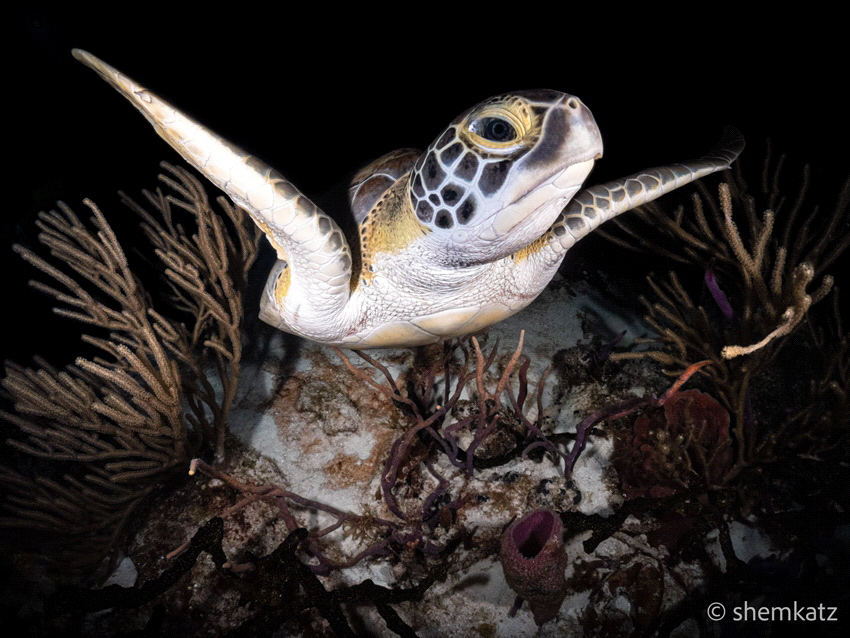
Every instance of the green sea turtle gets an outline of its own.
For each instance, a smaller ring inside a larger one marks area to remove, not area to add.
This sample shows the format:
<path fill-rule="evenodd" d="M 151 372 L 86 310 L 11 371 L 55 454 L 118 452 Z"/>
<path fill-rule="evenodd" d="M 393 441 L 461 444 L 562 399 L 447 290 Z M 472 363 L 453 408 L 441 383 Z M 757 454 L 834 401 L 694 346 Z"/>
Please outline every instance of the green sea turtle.
<path fill-rule="evenodd" d="M 744 146 L 736 130 L 727 135 L 716 150 L 697 160 L 649 170 L 579 191 L 595 160 L 602 156 L 602 139 L 592 114 L 577 97 L 552 90 L 519 91 L 490 98 L 458 116 L 423 153 L 406 148 L 383 156 L 359 172 L 350 189 L 351 210 L 359 229 L 359 245 L 352 248 L 337 223 L 275 170 L 212 132 L 85 50 L 72 53 L 127 97 L 175 150 L 251 215 L 277 252 L 278 260 L 267 281 L 259 317 L 276 328 L 322 343 L 354 349 L 427 344 L 479 330 L 516 313 L 537 297 L 554 275 L 568 248 L 606 220 L 703 176 L 729 167 Z"/>

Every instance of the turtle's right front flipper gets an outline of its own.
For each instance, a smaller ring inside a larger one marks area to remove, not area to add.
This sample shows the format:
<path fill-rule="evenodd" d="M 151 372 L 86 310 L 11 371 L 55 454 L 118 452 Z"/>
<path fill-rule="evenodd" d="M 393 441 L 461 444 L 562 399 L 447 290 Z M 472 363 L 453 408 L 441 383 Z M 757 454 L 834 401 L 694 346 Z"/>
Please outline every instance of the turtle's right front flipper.
<path fill-rule="evenodd" d="M 207 129 L 128 77 L 86 51 L 74 49 L 73 56 L 94 70 L 128 99 L 154 127 L 158 134 L 187 161 L 225 192 L 253 218 L 275 248 L 281 261 L 274 270 L 275 280 L 269 282 L 266 297 L 261 317 L 276 327 L 290 331 L 287 316 L 300 316 L 302 325 L 313 316 L 325 321 L 338 314 L 348 301 L 352 268 L 351 253 L 345 237 L 337 224 L 274 169 Z"/>
<path fill-rule="evenodd" d="M 729 168 L 744 148 L 744 138 L 738 130 L 727 126 L 721 139 L 714 148 L 701 158 L 663 167 L 648 169 L 620 179 L 583 189 L 567 205 L 551 228 L 547 238 L 550 247 L 559 258 L 580 239 L 609 219 L 655 199 L 669 192 L 712 173 Z"/>

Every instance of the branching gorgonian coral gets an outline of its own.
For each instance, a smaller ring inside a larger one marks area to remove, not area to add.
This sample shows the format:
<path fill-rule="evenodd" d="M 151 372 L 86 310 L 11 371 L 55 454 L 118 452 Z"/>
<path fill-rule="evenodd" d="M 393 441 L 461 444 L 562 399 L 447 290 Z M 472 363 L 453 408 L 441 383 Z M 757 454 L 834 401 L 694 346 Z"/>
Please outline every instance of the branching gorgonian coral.
<path fill-rule="evenodd" d="M 4 526 L 36 533 L 28 539 L 57 546 L 56 556 L 66 571 L 88 570 L 109 550 L 133 509 L 178 466 L 185 465 L 205 445 L 214 446 L 221 455 L 227 415 L 239 374 L 241 301 L 247 271 L 255 255 L 258 235 L 231 204 L 220 199 L 224 217 L 213 211 L 200 184 L 184 170 L 164 165 L 173 177 L 161 177 L 179 196 L 145 193 L 162 217 L 162 222 L 125 198 L 144 220 L 143 226 L 165 268 L 176 307 L 191 312 L 189 327 L 155 310 L 104 215 L 94 203 L 86 201 L 93 214 L 89 227 L 68 206 L 39 215 L 40 241 L 49 248 L 57 267 L 24 246 L 14 248 L 28 262 L 52 278 L 58 287 L 32 281 L 34 287 L 54 297 L 61 304 L 55 312 L 93 326 L 108 337 L 85 334 L 81 338 L 104 352 L 105 358 L 82 359 L 61 372 L 39 357 L 33 370 L 8 362 L 3 384 L 14 402 L 15 412 L 1 415 L 19 428 L 24 437 L 9 440 L 9 444 L 26 455 L 48 460 L 47 474 L 3 469 L 0 479 L 8 495 L 4 506 L 12 515 L 1 519 Z M 189 211 L 198 230 L 190 235 L 174 219 L 172 205 Z M 209 378 L 211 364 L 225 391 L 217 394 Z M 192 413 L 183 415 L 186 402 Z"/>
<path fill-rule="evenodd" d="M 144 190 L 144 195 L 157 211 L 157 215 L 152 215 L 122 192 L 122 201 L 143 218 L 142 228 L 165 268 L 171 291 L 170 300 L 173 308 L 184 311 L 191 322 L 189 327 L 175 321 L 158 321 L 158 333 L 169 352 L 185 367 L 181 370 L 185 397 L 192 411 L 187 417 L 193 428 L 200 432 L 205 440 L 215 443 L 216 458 L 222 460 L 227 416 L 233 401 L 240 372 L 242 303 L 248 272 L 254 260 L 261 232 L 226 197 L 217 198 L 224 215 L 215 214 L 200 183 L 185 169 L 163 164 L 180 182 L 166 175 L 159 178 L 181 197 L 167 196 L 159 189 L 154 193 Z M 193 214 L 198 233 L 189 234 L 180 223 L 175 222 L 172 204 Z M 222 388 L 220 398 L 208 378 L 211 366 Z"/>
<path fill-rule="evenodd" d="M 833 278 L 824 272 L 850 243 L 850 180 L 846 181 L 833 210 L 826 212 L 809 203 L 809 171 L 806 167 L 798 194 L 792 202 L 782 198 L 779 187 L 784 157 L 773 167 L 769 154 L 762 175 L 762 187 L 766 210 L 759 215 L 756 197 L 750 195 L 740 175 L 720 184 L 715 198 L 703 183 L 692 196 L 692 211 L 679 207 L 670 215 L 656 202 L 639 209 L 637 217 L 653 228 L 648 232 L 623 223 L 619 228 L 629 237 L 608 236 L 622 246 L 638 247 L 702 269 L 711 304 L 696 304 L 676 273 L 671 272 L 668 280 L 659 282 L 653 275 L 647 278 L 656 300 L 641 298 L 648 311 L 647 320 L 658 336 L 639 341 L 650 345 L 647 351 L 614 354 L 612 358 L 647 357 L 662 363 L 674 375 L 695 361 L 707 359 L 714 363 L 704 369 L 713 393 L 732 414 L 737 460 L 727 479 L 755 460 L 773 433 L 773 428 L 752 418 L 750 384 L 774 361 L 790 335 L 800 326 L 812 305 L 824 298 L 833 287 Z"/>

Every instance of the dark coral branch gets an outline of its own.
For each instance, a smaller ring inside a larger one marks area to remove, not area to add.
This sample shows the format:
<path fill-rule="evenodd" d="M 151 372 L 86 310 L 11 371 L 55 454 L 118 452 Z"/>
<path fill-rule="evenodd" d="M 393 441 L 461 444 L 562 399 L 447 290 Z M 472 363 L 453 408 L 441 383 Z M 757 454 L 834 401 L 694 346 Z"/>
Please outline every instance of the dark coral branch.
<path fill-rule="evenodd" d="M 365 517 L 341 510 L 314 500 L 305 498 L 295 493 L 274 485 L 253 485 L 240 482 L 229 475 L 209 465 L 200 459 L 193 459 L 190 465 L 190 475 L 199 471 L 211 477 L 219 479 L 246 496 L 221 513 L 223 517 L 229 517 L 255 501 L 266 498 L 275 500 L 282 518 L 290 532 L 301 527 L 289 509 L 291 503 L 306 509 L 324 512 L 336 519 L 333 523 L 321 529 L 310 532 L 305 542 L 311 553 L 320 563 L 310 567 L 317 573 L 325 574 L 332 570 L 353 566 L 366 557 L 384 554 L 389 541 L 384 539 L 367 547 L 347 561 L 337 562 L 330 559 L 324 554 L 316 540 L 346 525 L 365 523 L 391 531 L 395 527 L 392 522 L 375 517 Z"/>

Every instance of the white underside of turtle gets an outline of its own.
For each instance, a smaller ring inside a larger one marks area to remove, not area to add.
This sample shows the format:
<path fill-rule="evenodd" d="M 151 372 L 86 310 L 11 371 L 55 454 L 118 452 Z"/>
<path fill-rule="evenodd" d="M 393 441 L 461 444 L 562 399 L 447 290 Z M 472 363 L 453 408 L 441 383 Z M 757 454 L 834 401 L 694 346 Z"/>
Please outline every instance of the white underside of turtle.
<path fill-rule="evenodd" d="M 356 349 L 421 345 L 477 331 L 516 313 L 533 301 L 551 280 L 569 248 L 604 221 L 710 173 L 728 168 L 744 147 L 742 137 L 731 129 L 715 150 L 697 160 L 642 171 L 622 179 L 583 189 L 582 185 L 602 151 L 601 135 L 589 110 L 577 97 L 551 90 L 520 91 L 490 98 L 458 116 L 424 152 L 404 149 L 387 154 L 359 172 L 350 189 L 351 211 L 360 233 L 350 244 L 337 223 L 273 168 L 221 138 L 96 57 L 78 49 L 74 56 L 97 72 L 132 102 L 175 150 L 251 215 L 277 252 L 278 261 L 270 273 L 261 304 L 260 318 L 277 328 L 322 343 Z"/>

